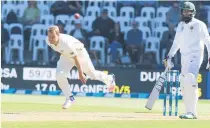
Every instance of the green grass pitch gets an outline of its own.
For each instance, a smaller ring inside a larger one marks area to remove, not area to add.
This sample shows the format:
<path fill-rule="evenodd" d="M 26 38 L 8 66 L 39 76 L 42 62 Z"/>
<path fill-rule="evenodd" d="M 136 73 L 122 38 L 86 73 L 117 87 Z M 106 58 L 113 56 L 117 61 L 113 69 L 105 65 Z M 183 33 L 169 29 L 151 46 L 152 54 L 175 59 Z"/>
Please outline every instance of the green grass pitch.
<path fill-rule="evenodd" d="M 140 99 L 118 98 L 106 98 L 84 97 L 76 97 L 76 101 L 70 109 L 64 110 L 60 108 L 65 99 L 63 96 L 51 96 L 29 95 L 13 95 L 1 94 L 1 114 L 2 128 L 135 128 L 139 127 L 144 128 L 188 128 L 186 127 L 195 128 L 201 127 L 204 128 L 208 128 L 210 125 L 210 100 L 199 100 L 198 106 L 199 120 L 182 120 L 177 117 L 162 116 L 162 109 L 163 101 L 158 99 L 152 111 L 145 109 L 145 104 L 147 99 Z M 183 113 L 184 109 L 183 102 L 179 100 L 179 113 Z"/>

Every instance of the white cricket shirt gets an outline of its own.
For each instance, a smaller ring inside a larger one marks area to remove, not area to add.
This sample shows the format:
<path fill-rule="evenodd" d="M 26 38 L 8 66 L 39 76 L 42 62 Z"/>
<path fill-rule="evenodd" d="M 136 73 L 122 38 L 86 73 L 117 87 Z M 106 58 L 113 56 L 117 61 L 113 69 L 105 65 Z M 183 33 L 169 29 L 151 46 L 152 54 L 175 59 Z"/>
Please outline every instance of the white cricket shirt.
<path fill-rule="evenodd" d="M 171 48 L 168 55 L 173 57 L 180 48 L 180 53 L 183 55 L 187 55 L 191 53 L 199 52 L 199 51 L 203 52 L 204 48 L 204 43 L 207 47 L 208 53 L 209 58 L 210 56 L 210 39 L 208 31 L 206 26 L 205 23 L 195 18 L 193 18 L 192 21 L 187 24 L 184 22 L 180 22 L 178 25 L 172 47 Z"/>
<path fill-rule="evenodd" d="M 57 46 L 53 44 L 50 44 L 48 39 L 48 35 L 46 38 L 46 43 L 54 50 L 58 52 L 63 55 L 71 58 L 76 56 L 77 54 L 78 56 L 78 51 L 82 50 L 84 48 L 84 44 L 80 42 L 80 41 L 73 37 L 69 35 L 65 34 L 59 34 L 59 41 L 57 45 Z"/>

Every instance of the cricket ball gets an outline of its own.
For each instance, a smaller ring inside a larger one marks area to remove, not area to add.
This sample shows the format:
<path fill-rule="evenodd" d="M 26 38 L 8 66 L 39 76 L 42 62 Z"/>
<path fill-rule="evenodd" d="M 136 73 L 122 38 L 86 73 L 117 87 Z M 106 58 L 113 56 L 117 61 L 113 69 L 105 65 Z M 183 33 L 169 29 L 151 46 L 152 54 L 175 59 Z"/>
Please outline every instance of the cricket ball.
<path fill-rule="evenodd" d="M 79 19 L 80 18 L 80 14 L 79 13 L 75 13 L 74 15 L 75 19 Z"/>

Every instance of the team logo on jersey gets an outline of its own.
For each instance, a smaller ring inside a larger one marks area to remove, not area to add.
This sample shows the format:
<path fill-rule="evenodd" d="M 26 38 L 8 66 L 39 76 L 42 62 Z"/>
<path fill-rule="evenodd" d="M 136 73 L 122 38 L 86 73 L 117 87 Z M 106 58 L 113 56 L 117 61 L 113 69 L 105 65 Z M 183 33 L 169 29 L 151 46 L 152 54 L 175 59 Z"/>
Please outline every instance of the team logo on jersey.
<path fill-rule="evenodd" d="M 193 26 L 190 27 L 191 33 L 193 29 Z"/>
<path fill-rule="evenodd" d="M 182 31 L 183 31 L 184 27 L 182 25 L 181 30 Z"/>

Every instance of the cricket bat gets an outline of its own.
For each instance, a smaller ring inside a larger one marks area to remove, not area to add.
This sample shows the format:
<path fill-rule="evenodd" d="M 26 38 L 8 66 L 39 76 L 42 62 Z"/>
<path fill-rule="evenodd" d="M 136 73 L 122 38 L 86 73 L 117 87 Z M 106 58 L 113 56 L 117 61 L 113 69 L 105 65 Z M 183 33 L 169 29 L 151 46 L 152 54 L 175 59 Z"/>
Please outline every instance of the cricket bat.
<path fill-rule="evenodd" d="M 160 92 L 162 88 L 164 85 L 165 80 L 166 78 L 166 74 L 168 70 L 168 69 L 167 67 L 163 73 L 161 73 L 161 74 L 157 81 L 156 82 L 152 91 L 150 94 L 150 95 L 146 104 L 145 107 L 146 108 L 150 110 L 152 110 L 153 106 L 154 106 L 155 102 L 159 97 Z"/>

